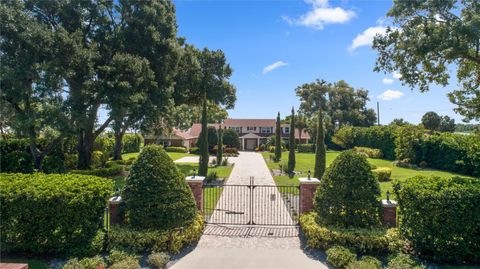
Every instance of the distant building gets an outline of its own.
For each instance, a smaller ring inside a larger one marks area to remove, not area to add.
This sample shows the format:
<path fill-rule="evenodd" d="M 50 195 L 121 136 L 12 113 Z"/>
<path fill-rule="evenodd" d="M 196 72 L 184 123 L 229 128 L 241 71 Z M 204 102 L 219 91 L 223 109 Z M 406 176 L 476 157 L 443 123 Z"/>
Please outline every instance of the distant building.
<path fill-rule="evenodd" d="M 239 135 L 241 146 L 241 150 L 255 150 L 256 147 L 267 142 L 268 137 L 275 135 L 276 125 L 276 119 L 226 119 L 222 126 L 230 129 L 234 129 Z M 173 129 L 171 133 L 158 136 L 145 136 L 145 143 L 152 143 L 161 144 L 165 146 L 182 146 L 188 148 L 195 147 L 201 131 L 201 124 L 195 122 L 190 129 L 184 131 L 177 129 Z M 297 143 L 304 144 L 310 140 L 310 135 L 302 129 L 301 137 L 298 129 L 295 129 L 295 138 Z M 288 139 L 290 132 L 290 124 L 281 124 L 281 137 L 284 139 Z M 218 129 L 219 124 L 209 124 L 209 126 L 213 126 Z"/>

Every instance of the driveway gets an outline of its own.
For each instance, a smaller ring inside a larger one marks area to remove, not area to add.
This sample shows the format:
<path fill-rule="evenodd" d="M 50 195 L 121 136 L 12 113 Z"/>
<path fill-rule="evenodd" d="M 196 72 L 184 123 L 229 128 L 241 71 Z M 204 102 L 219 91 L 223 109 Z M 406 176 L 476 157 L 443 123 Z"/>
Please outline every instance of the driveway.
<path fill-rule="evenodd" d="M 288 226 L 280 227 L 276 226 L 218 225 L 206 225 L 205 231 L 196 247 L 169 267 L 173 269 L 189 269 L 193 268 L 230 269 L 237 268 L 247 269 L 251 268 L 266 269 L 300 268 L 304 269 L 317 268 L 328 268 L 325 264 L 310 255 L 303 250 L 299 236 L 298 228 L 294 226 Z M 256 184 L 269 186 L 275 183 L 261 154 L 252 152 L 241 152 L 235 163 L 233 170 L 226 184 L 231 185 L 249 185 L 252 176 Z M 216 206 L 228 205 L 230 200 L 238 197 L 238 193 L 234 194 L 228 191 L 229 187 L 226 187 Z M 258 197 L 255 203 L 258 208 L 263 208 L 262 204 L 270 202 Z M 272 212 L 258 210 L 256 218 L 261 220 L 263 216 Z M 277 210 L 285 210 L 277 203 Z M 283 203 L 283 199 L 277 199 L 278 203 Z M 248 195 L 246 191 L 243 195 Z M 238 200 L 234 204 L 238 204 Z"/>

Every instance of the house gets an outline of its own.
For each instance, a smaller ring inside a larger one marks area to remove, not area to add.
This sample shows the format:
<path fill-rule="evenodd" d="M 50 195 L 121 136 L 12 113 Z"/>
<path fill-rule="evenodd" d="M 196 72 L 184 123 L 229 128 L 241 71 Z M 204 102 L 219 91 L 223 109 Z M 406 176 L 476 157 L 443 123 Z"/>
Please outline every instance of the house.
<path fill-rule="evenodd" d="M 224 127 L 235 130 L 239 136 L 241 144 L 241 150 L 255 150 L 258 146 L 267 142 L 268 137 L 275 135 L 276 125 L 276 119 L 226 119 L 222 125 Z M 159 136 L 145 136 L 145 143 L 153 143 L 162 144 L 165 146 L 182 146 L 187 148 L 195 147 L 196 144 L 201 131 L 201 124 L 195 123 L 189 130 L 184 131 L 177 129 L 173 129 L 171 133 Z M 298 129 L 295 129 L 295 138 L 297 143 L 304 144 L 310 140 L 310 135 L 303 129 L 301 135 Z M 289 138 L 290 132 L 290 128 L 289 124 L 281 124 L 281 137 L 285 140 Z M 218 129 L 220 125 L 218 124 L 209 124 L 209 126 L 213 126 Z"/>

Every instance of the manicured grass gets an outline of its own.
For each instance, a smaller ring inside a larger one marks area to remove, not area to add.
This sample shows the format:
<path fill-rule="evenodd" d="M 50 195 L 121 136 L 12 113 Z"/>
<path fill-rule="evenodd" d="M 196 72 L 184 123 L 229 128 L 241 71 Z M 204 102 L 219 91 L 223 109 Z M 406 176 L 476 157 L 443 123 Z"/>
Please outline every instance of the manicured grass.
<path fill-rule="evenodd" d="M 208 187 L 204 188 L 204 212 L 203 212 L 206 216 L 210 216 L 213 212 L 220 197 L 223 191 L 223 187 Z"/>
<path fill-rule="evenodd" d="M 381 159 L 373 159 L 369 158 L 368 161 L 378 167 L 387 167 L 392 169 L 392 173 L 391 178 L 401 180 L 413 177 L 419 175 L 429 176 L 434 175 L 442 177 L 451 177 L 456 175 L 463 176 L 461 175 L 449 172 L 431 169 L 423 169 L 419 170 L 397 167 L 393 165 L 392 161 Z M 296 165 L 295 170 L 303 173 L 299 177 L 306 177 L 309 169 L 313 175 L 315 156 L 313 153 L 296 153 Z M 267 163 L 267 166 L 271 169 L 279 169 L 279 164 L 287 163 L 288 157 L 288 152 L 282 152 L 282 161 L 277 163 L 269 161 L 269 156 L 273 153 L 267 152 L 263 152 L 262 154 Z M 298 185 L 298 175 L 291 178 L 287 176 L 274 176 L 277 185 Z M 386 198 L 386 192 L 389 191 L 393 194 L 392 183 L 390 182 L 380 182 L 380 185 L 382 194 L 382 198 Z M 339 151 L 327 151 L 326 162 L 327 168 L 340 153 Z"/>
<path fill-rule="evenodd" d="M 229 176 L 233 168 L 233 166 L 220 166 L 216 167 L 209 167 L 208 171 L 208 175 L 209 174 L 213 172 L 216 172 L 219 179 L 227 179 Z M 195 169 L 197 174 L 198 174 L 198 167 L 199 167 L 198 163 L 176 163 L 177 168 L 186 176 L 192 175 L 193 173 L 193 169 Z"/>
<path fill-rule="evenodd" d="M 34 259 L 30 259 L 10 258 L 6 258 L 2 257 L 1 260 L 2 263 L 28 263 L 28 268 L 31 269 L 46 269 L 48 268 L 48 264 L 46 262 L 39 260 Z"/>
<path fill-rule="evenodd" d="M 197 155 L 186 153 L 171 152 L 167 152 L 167 153 L 174 161 L 183 157 L 190 156 L 197 156 Z M 139 152 L 135 153 L 128 153 L 122 154 L 122 158 L 126 160 L 130 159 L 131 158 L 137 158 L 139 154 Z"/>

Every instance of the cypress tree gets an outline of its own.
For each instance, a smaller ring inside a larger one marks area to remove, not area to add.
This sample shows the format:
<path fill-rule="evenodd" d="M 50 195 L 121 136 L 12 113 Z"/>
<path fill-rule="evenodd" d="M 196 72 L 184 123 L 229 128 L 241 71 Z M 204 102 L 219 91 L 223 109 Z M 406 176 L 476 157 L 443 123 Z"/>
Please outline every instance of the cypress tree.
<path fill-rule="evenodd" d="M 295 157 L 295 118 L 294 109 L 292 106 L 292 112 L 290 121 L 290 125 L 289 144 L 289 152 L 288 165 L 288 169 L 289 173 L 293 173 L 295 168 L 295 162 L 296 164 Z"/>
<path fill-rule="evenodd" d="M 275 161 L 277 161 L 277 162 L 281 160 L 282 149 L 281 146 L 281 134 L 280 117 L 280 113 L 278 112 L 276 121 L 275 140 Z"/>
<path fill-rule="evenodd" d="M 223 132 L 222 127 L 220 124 L 218 131 L 218 137 L 217 154 L 217 165 L 222 165 L 223 153 Z"/>
<path fill-rule="evenodd" d="M 207 176 L 208 170 L 209 159 L 208 144 L 208 137 L 207 114 L 207 100 L 205 95 L 204 99 L 202 111 L 201 125 L 201 132 L 199 138 L 200 157 L 199 162 L 199 169 L 198 174 L 201 176 Z"/>
<path fill-rule="evenodd" d="M 320 179 L 321 179 L 325 171 L 326 165 L 326 157 L 325 140 L 324 142 L 325 137 L 323 123 L 323 113 L 321 108 L 320 108 L 318 117 L 317 132 L 316 143 L 315 158 L 314 177 Z"/>

